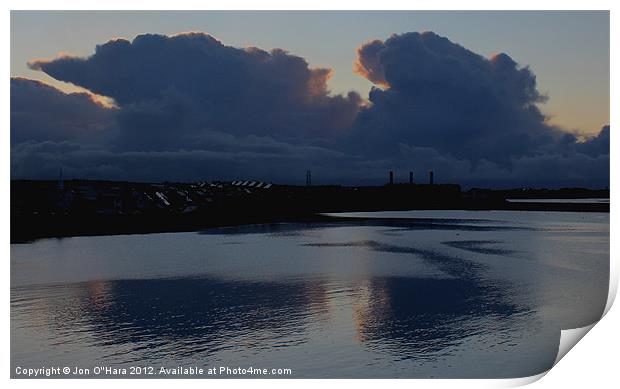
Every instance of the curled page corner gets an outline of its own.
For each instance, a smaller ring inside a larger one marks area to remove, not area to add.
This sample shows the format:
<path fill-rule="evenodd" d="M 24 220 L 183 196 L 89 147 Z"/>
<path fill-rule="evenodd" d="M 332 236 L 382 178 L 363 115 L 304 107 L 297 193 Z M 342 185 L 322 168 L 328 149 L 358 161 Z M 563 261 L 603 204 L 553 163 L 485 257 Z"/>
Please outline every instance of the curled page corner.
<path fill-rule="evenodd" d="M 520 387 L 531 384 L 539 380 L 547 374 L 550 371 L 547 370 L 538 374 L 526 377 L 517 378 L 502 380 L 501 384 L 498 384 L 497 387 L 508 388 Z"/>
<path fill-rule="evenodd" d="M 615 261 L 610 261 L 610 279 L 608 296 L 605 308 L 600 319 L 593 323 L 584 327 L 562 330 L 557 354 L 553 366 L 555 366 L 580 340 L 606 315 L 614 303 L 618 288 L 619 270 Z M 525 379 L 536 378 L 528 382 L 533 382 L 543 377 L 550 369 L 548 371 L 535 376 L 523 378 Z"/>
<path fill-rule="evenodd" d="M 554 366 L 585 336 L 597 323 L 598 323 L 598 321 L 587 326 L 571 329 L 562 330 L 561 333 L 560 342 L 556 359 L 553 365 Z"/>
<path fill-rule="evenodd" d="M 536 375 L 514 379 L 506 380 L 504 387 L 510 387 L 523 386 L 538 381 L 548 373 L 574 346 L 601 320 L 607 313 L 613 304 L 618 288 L 618 274 L 615 272 L 611 272 L 609 292 L 605 309 L 601 316 L 601 319 L 587 326 L 577 328 L 562 330 L 561 331 L 560 341 L 556 358 L 551 368 L 543 372 Z"/>
<path fill-rule="evenodd" d="M 557 355 L 552 367 L 545 371 L 538 374 L 526 377 L 505 380 L 499 387 L 513 387 L 524 386 L 535 382 L 541 379 L 577 344 L 598 322 L 598 321 L 587 326 L 571 329 L 561 330 L 560 342 Z"/>
<path fill-rule="evenodd" d="M 620 269 L 618 269 L 618 265 L 617 261 L 612 260 L 610 263 L 610 278 L 608 296 L 605 309 L 602 315 L 603 318 L 608 312 L 613 304 L 614 303 L 618 288 L 619 277 L 620 273 Z"/>

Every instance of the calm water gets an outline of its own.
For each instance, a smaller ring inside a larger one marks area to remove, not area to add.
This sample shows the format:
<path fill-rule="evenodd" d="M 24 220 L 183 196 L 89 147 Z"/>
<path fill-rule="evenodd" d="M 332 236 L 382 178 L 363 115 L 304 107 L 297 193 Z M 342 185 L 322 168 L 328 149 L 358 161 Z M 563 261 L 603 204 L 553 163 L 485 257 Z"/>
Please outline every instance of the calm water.
<path fill-rule="evenodd" d="M 609 214 L 587 213 L 416 211 L 355 214 L 347 222 L 315 225 L 288 224 L 217 229 L 204 232 L 52 239 L 11 246 L 11 360 L 13 376 L 17 367 L 66 366 L 166 366 L 291 368 L 295 377 L 516 377 L 533 375 L 549 368 L 555 360 L 561 329 L 585 326 L 600 318 L 607 298 L 609 266 Z"/>

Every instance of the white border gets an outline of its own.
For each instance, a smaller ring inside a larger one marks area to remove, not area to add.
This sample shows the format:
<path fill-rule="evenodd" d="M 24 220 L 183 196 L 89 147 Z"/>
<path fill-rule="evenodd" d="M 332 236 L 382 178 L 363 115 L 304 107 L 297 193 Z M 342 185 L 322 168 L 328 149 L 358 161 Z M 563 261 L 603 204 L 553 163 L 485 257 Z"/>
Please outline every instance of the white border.
<path fill-rule="evenodd" d="M 363 0 L 351 2 L 328 0 L 299 1 L 293 2 L 280 0 L 211 2 L 178 0 L 165 2 L 157 0 L 142 3 L 113 0 L 102 2 L 86 2 L 61 0 L 53 1 L 4 1 L 7 8 L 2 18 L 5 33 L 3 53 L 10 53 L 10 9 L 21 10 L 46 10 L 52 5 L 60 9 L 82 9 L 86 10 L 113 9 L 125 10 L 140 9 L 177 10 L 209 9 L 218 10 L 270 9 L 313 10 L 345 9 L 384 10 L 416 9 L 421 10 L 490 10 L 546 10 L 561 9 L 584 10 L 611 10 L 611 69 L 618 69 L 617 9 L 619 2 L 592 0 L 586 2 L 573 0 L 558 2 L 544 0 L 492 1 L 471 0 L 466 2 L 454 0 L 448 1 L 419 2 L 383 0 L 379 2 Z M 617 331 L 620 326 L 620 315 L 617 308 L 609 311 L 602 321 L 576 346 L 576 350 L 569 354 L 541 380 L 535 384 L 539 387 L 581 388 L 586 385 L 594 387 L 609 387 L 618 382 L 616 359 L 619 339 Z M 172 384 L 195 387 L 216 386 L 249 386 L 263 388 L 288 388 L 292 386 L 304 388 L 313 388 L 317 385 L 333 387 L 351 384 L 360 387 L 373 387 L 387 385 L 391 387 L 456 387 L 460 388 L 509 387 L 526 384 L 537 380 L 546 374 L 515 380 L 358 380 L 253 380 L 151 380 L 138 382 L 134 380 L 90 380 L 87 385 L 94 387 L 106 387 L 110 385 L 146 385 L 156 388 L 169 388 Z M 10 343 L 9 246 L 10 223 L 9 219 L 10 167 L 9 124 L 10 110 L 9 77 L 6 77 L 2 103 L 4 118 L 2 145 L 5 152 L 2 167 L 4 178 L 1 182 L 0 198 L 2 206 L 2 231 L 5 238 L 2 275 L 5 287 L 5 315 L 2 324 L 3 328 L 2 377 L 8 381 L 10 372 Z M 618 275 L 616 232 L 615 226 L 620 225 L 614 205 L 619 198 L 617 194 L 614 163 L 618 145 L 617 137 L 612 134 L 611 173 L 611 266 L 610 292 L 606 311 L 610 308 L 617 291 Z M 82 387 L 85 383 L 80 380 L 13 380 L 7 383 L 15 387 L 26 387 L 42 385 L 61 388 Z M 618 78 L 611 73 L 611 107 L 618 107 Z M 10 75 L 10 63 L 6 58 L 1 65 L 5 75 Z M 616 112 L 612 110 L 609 118 L 615 117 Z"/>
<path fill-rule="evenodd" d="M 259 2 L 248 0 L 242 0 L 214 1 L 206 3 L 198 0 L 184 0 L 172 1 L 153 0 L 146 3 L 117 0 L 82 2 L 75 0 L 59 0 L 52 3 L 44 0 L 26 0 L 20 1 L 10 0 L 4 2 L 8 4 L 8 9 L 21 10 L 46 10 L 50 9 L 59 10 L 67 9 L 88 10 L 608 10 L 613 9 L 614 1 L 610 0 L 591 0 L 587 2 L 575 0 L 556 1 L 544 0 L 499 1 L 487 0 L 472 0 L 464 2 L 457 0 L 441 0 L 430 2 L 415 2 L 399 0 L 385 0 L 380 2 L 368 0 L 358 0 L 354 2 L 339 0 L 300 0 L 293 2 L 282 0 L 263 0 Z M 51 3 L 57 7 L 50 7 Z"/>

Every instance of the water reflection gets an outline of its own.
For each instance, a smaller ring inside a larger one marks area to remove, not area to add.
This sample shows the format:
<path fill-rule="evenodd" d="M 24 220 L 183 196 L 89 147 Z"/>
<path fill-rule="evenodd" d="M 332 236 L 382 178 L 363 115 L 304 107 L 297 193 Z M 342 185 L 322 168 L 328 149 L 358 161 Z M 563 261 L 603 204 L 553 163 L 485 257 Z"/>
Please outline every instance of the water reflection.
<path fill-rule="evenodd" d="M 23 276 L 11 289 L 11 366 L 38 366 L 46 361 L 109 365 L 146 364 L 210 366 L 214 363 L 266 367 L 293 367 L 297 377 L 513 377 L 534 374 L 552 366 L 561 327 L 596 317 L 604 305 L 606 266 L 605 233 L 571 228 L 582 224 L 559 221 L 552 228 L 493 220 L 449 219 L 413 221 L 404 219 L 349 220 L 332 224 L 259 226 L 213 230 L 209 233 L 126 237 L 115 241 L 135 256 L 129 263 L 110 249 L 108 257 L 98 258 L 99 267 L 79 275 L 102 277 L 98 281 L 68 282 L 64 274 L 54 273 L 56 261 L 65 269 L 80 267 L 91 249 L 100 254 L 111 238 L 83 238 L 64 242 L 58 259 L 11 256 L 12 270 Z M 184 274 L 194 271 L 195 277 L 158 278 L 143 269 L 146 265 L 173 274 L 169 258 L 176 258 Z M 109 279 L 104 260 L 136 279 Z M 165 251 L 172 241 L 193 248 L 175 257 Z M 49 278 L 26 276 L 37 266 L 49 270 Z M 570 254 L 577 243 L 590 257 Z M 557 245 L 553 242 L 570 234 Z M 588 301 L 588 310 L 579 301 Z"/>
<path fill-rule="evenodd" d="M 501 285 L 488 281 L 479 273 L 483 266 L 461 258 L 423 249 L 383 244 L 375 241 L 355 241 L 344 243 L 319 243 L 306 245 L 322 247 L 352 247 L 361 246 L 380 251 L 416 255 L 454 277 L 446 279 L 413 279 L 401 277 L 375 278 L 370 280 L 354 304 L 355 320 L 357 324 L 360 340 L 368 343 L 368 346 L 394 352 L 400 358 L 429 357 L 434 353 L 459 342 L 464 338 L 475 335 L 489 328 L 480 328 L 477 318 L 493 316 L 500 321 L 529 311 L 510 302 L 505 298 L 509 285 Z"/>
<path fill-rule="evenodd" d="M 33 320 L 52 331 L 49 335 L 56 346 L 88 342 L 90 347 L 101 347 L 112 351 L 102 356 L 111 362 L 119 364 L 135 361 L 198 357 L 208 365 L 210 355 L 226 350 L 246 352 L 283 347 L 295 347 L 308 342 L 317 325 L 330 321 L 330 304 L 351 303 L 355 336 L 364 348 L 391 354 L 394 359 L 431 357 L 438 352 L 486 329 L 476 324 L 476 318 L 492 315 L 500 320 L 520 312 L 518 308 L 501 300 L 499 292 L 471 277 L 448 279 L 417 279 L 389 277 L 367 279 L 354 283 L 336 283 L 323 280 L 300 280 L 278 283 L 219 280 L 213 279 L 175 279 L 129 280 L 81 283 L 65 286 L 52 286 L 13 290 L 12 304 L 14 319 L 32 324 Z M 331 293 L 340 289 L 345 293 Z"/>
<path fill-rule="evenodd" d="M 273 339 L 279 339 L 277 347 L 297 345 L 306 341 L 305 330 L 310 318 L 313 322 L 326 320 L 328 309 L 324 284 L 310 281 L 275 283 L 231 281 L 183 278 L 175 279 L 128 280 L 83 283 L 64 286 L 53 286 L 13 290 L 13 313 L 23 319 L 42 321 L 54 331 L 53 337 L 60 336 L 59 343 L 76 341 L 67 328 L 97 335 L 90 340 L 91 346 L 121 345 L 135 351 L 148 349 L 150 358 L 191 356 L 196 353 L 211 354 L 224 348 L 247 347 L 273 347 Z M 135 355 L 131 359 L 140 360 L 145 355 Z"/>
<path fill-rule="evenodd" d="M 501 327 L 512 321 L 534 316 L 532 312 L 501 301 L 493 301 L 484 295 L 485 288 L 470 282 L 456 279 L 446 280 L 410 280 L 401 278 L 375 279 L 369 286 L 368 292 L 355 306 L 355 321 L 358 327 L 360 341 L 375 352 L 388 353 L 397 360 L 435 361 L 442 357 L 455 357 L 454 347 L 458 347 L 464 340 L 493 332 L 498 335 L 494 340 L 479 347 L 491 347 L 499 343 L 504 344 L 505 351 L 517 345 L 518 335 L 513 331 L 501 331 Z M 488 321 L 488 317 L 493 317 L 501 326 Z"/>

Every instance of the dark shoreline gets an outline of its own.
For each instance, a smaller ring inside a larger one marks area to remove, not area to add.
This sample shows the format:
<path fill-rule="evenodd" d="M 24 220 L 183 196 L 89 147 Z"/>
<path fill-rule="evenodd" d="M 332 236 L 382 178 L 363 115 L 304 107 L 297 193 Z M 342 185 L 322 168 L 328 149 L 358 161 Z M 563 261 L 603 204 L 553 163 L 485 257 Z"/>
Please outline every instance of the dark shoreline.
<path fill-rule="evenodd" d="M 315 213 L 314 214 L 278 215 L 280 216 L 254 215 L 249 217 L 225 218 L 216 219 L 206 215 L 176 216 L 167 218 L 129 215 L 90 215 L 86 218 L 77 216 L 41 216 L 31 219 L 11 220 L 11 243 L 30 243 L 40 239 L 85 236 L 121 235 L 184 232 L 195 232 L 215 228 L 255 225 L 265 225 L 283 223 L 304 223 L 311 224 L 348 222 L 351 218 L 343 218 Z M 398 209 L 403 211 L 412 210 L 423 210 L 512 211 L 528 212 L 532 211 L 557 212 L 590 212 L 609 213 L 609 204 L 560 204 L 538 203 L 508 203 L 506 207 L 488 208 L 454 208 Z M 341 212 L 384 211 L 397 209 L 348 210 L 331 212 Z"/>
<path fill-rule="evenodd" d="M 155 184 L 95 181 L 68 181 L 60 187 L 53 181 L 11 181 L 11 243 L 26 243 L 45 238 L 200 231 L 212 228 L 258 224 L 342 222 L 347 219 L 320 215 L 324 213 L 419 210 L 473 210 L 572 212 L 609 212 L 610 203 L 590 203 L 510 202 L 506 198 L 530 199 L 609 198 L 609 190 L 566 189 L 556 190 L 537 189 L 499 190 L 473 189 L 463 193 L 458 185 L 438 185 L 400 184 L 372 187 L 317 186 L 313 187 L 238 184 L 230 183 L 173 183 Z"/>

